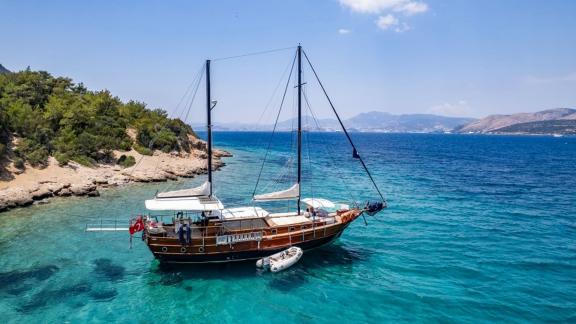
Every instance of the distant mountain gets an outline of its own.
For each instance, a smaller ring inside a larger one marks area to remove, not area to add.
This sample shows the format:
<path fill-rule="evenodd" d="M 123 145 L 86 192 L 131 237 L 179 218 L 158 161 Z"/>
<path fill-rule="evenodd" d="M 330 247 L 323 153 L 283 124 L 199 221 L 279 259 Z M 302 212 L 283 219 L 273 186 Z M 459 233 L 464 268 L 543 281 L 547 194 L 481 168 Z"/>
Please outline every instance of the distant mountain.
<path fill-rule="evenodd" d="M 450 131 L 457 127 L 475 121 L 471 118 L 450 117 L 428 114 L 408 114 L 396 115 L 384 112 L 372 111 L 373 112 L 362 113 L 345 121 L 347 127 L 361 131 L 374 131 L 397 132 L 441 132 Z"/>
<path fill-rule="evenodd" d="M 558 120 L 572 120 L 576 119 L 576 109 L 564 108 L 557 108 L 533 113 L 521 113 L 509 115 L 491 115 L 482 119 L 474 121 L 455 130 L 462 133 L 482 133 L 505 132 L 509 132 L 509 130 L 515 128 L 507 128 L 517 124 Z M 547 125 L 544 123 L 540 125 Z"/>
<path fill-rule="evenodd" d="M 366 132 L 445 132 L 450 131 L 457 127 L 475 121 L 471 118 L 461 118 L 449 117 L 426 114 L 410 114 L 396 115 L 384 112 L 373 111 L 359 114 L 349 119 L 342 121 L 349 131 Z M 315 131 L 340 131 L 341 127 L 336 119 L 326 118 L 321 118 L 316 120 L 310 116 L 303 116 L 302 121 L 306 128 Z M 245 123 L 216 123 L 213 130 L 246 131 L 263 131 L 272 130 L 273 125 L 260 125 Z M 288 131 L 294 129 L 297 125 L 297 118 L 291 119 L 279 122 L 276 129 L 279 131 Z M 201 124 L 191 126 L 201 129 Z"/>
<path fill-rule="evenodd" d="M 521 123 L 508 126 L 493 131 L 493 133 L 504 134 L 553 134 L 572 135 L 576 135 L 576 117 L 575 119 L 566 119 L 550 120 Z M 573 114 L 575 118 L 576 114 Z"/>
<path fill-rule="evenodd" d="M 9 73 L 10 73 L 12 72 L 7 69 L 1 64 L 0 65 L 0 74 Z"/>

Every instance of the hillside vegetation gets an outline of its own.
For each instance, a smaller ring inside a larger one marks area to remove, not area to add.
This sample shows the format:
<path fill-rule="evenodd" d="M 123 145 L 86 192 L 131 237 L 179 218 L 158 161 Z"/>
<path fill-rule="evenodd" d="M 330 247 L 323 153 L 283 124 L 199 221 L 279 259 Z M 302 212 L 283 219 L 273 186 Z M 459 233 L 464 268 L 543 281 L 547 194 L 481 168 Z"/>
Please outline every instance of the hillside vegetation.
<path fill-rule="evenodd" d="M 125 103 L 106 90 L 98 91 L 88 91 L 82 83 L 76 84 L 69 78 L 55 77 L 46 72 L 27 70 L 21 72 L 0 74 L 0 157 L 4 158 L 10 153 L 16 167 L 22 166 L 25 161 L 34 166 L 44 166 L 49 156 L 54 156 L 62 165 L 72 160 L 85 165 L 93 165 L 100 162 L 107 163 L 116 162 L 112 150 L 129 150 L 133 148 L 143 154 L 150 154 L 157 149 L 167 152 L 172 151 L 191 150 L 189 135 L 195 136 L 192 128 L 180 120 L 168 118 L 166 111 L 159 109 L 147 109 L 144 103 L 133 101 Z M 136 135 L 135 141 L 127 135 L 127 128 L 134 128 Z M 10 150 L 11 143 L 17 144 Z"/>

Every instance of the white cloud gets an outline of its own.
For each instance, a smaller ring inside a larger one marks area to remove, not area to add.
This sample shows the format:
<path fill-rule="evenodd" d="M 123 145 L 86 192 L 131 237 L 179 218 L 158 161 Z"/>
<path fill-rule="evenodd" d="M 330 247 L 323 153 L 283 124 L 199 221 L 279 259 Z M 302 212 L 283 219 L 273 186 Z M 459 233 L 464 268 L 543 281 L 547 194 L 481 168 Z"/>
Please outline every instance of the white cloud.
<path fill-rule="evenodd" d="M 351 33 L 352 32 L 348 29 L 346 29 L 342 28 L 338 30 L 338 33 L 341 35 L 346 35 Z"/>
<path fill-rule="evenodd" d="M 394 15 L 391 13 L 407 16 L 411 16 L 427 12 L 429 8 L 426 2 L 410 0 L 339 0 L 340 4 L 351 9 L 352 11 L 367 14 L 376 14 L 380 15 L 376 21 L 378 27 L 383 30 L 392 30 L 396 32 L 403 32 L 411 29 L 408 24 L 401 21 Z"/>
<path fill-rule="evenodd" d="M 339 0 L 342 5 L 349 8 L 353 11 L 361 13 L 376 14 L 380 14 L 387 11 L 392 11 L 408 15 L 412 15 L 425 12 L 428 10 L 428 5 L 424 2 L 409 0 Z"/>
<path fill-rule="evenodd" d="M 399 21 L 394 15 L 390 14 L 384 16 L 380 16 L 376 21 L 377 26 L 381 29 L 384 30 L 392 30 L 398 33 L 410 30 L 410 27 L 405 23 Z"/>
<path fill-rule="evenodd" d="M 406 15 L 413 15 L 426 12 L 428 10 L 428 6 L 427 4 L 422 2 L 417 2 L 409 1 L 407 2 L 401 6 L 394 9 L 394 11 L 403 13 Z"/>
<path fill-rule="evenodd" d="M 469 117 L 473 115 L 473 110 L 466 100 L 460 100 L 455 103 L 450 103 L 446 102 L 438 105 L 433 106 L 427 109 L 427 113 L 436 114 L 445 116 L 458 117 Z"/>
<path fill-rule="evenodd" d="M 379 17 L 376 22 L 377 26 L 381 29 L 386 30 L 398 25 L 399 24 L 399 20 L 394 16 L 392 14 L 388 14 L 388 15 Z"/>

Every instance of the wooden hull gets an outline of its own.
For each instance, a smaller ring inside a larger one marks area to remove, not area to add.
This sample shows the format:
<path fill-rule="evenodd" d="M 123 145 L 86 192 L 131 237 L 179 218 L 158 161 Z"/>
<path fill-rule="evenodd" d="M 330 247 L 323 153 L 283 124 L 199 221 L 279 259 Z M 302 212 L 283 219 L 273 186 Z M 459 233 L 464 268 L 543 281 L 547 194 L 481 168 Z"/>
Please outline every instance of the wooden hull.
<path fill-rule="evenodd" d="M 182 242 L 176 237 L 157 236 L 149 233 L 145 230 L 143 237 L 154 256 L 162 263 L 219 263 L 255 260 L 284 250 L 291 246 L 298 246 L 304 250 L 308 250 L 328 244 L 337 239 L 343 232 L 359 215 L 359 211 L 350 217 L 341 218 L 337 216 L 335 222 L 331 224 L 312 224 L 283 226 L 261 229 L 263 235 L 261 239 L 252 241 L 238 242 L 230 244 L 218 244 L 216 237 L 209 232 L 203 233 L 201 237 L 194 236 L 188 244 Z M 247 234 L 255 230 L 234 231 L 232 234 Z"/>
<path fill-rule="evenodd" d="M 279 248 L 268 250 L 252 250 L 207 254 L 174 254 L 168 255 L 160 253 L 154 256 L 162 263 L 195 263 L 199 264 L 206 263 L 220 263 L 256 260 L 284 250 L 290 246 L 284 246 Z M 322 246 L 330 243 L 337 239 L 341 233 L 330 237 L 318 239 L 310 242 L 295 244 L 291 246 L 297 246 L 305 250 L 307 250 Z"/>

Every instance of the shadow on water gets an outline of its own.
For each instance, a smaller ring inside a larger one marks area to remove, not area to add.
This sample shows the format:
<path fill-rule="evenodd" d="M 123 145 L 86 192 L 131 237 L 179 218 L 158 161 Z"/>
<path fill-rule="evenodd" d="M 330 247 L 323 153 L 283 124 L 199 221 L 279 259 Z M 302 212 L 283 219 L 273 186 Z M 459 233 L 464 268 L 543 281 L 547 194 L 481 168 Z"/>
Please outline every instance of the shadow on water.
<path fill-rule="evenodd" d="M 290 292 L 303 286 L 309 282 L 306 272 L 301 269 L 295 268 L 291 268 L 279 273 L 275 273 L 273 278 L 268 282 L 268 286 L 273 289 L 286 293 Z"/>
<path fill-rule="evenodd" d="M 338 267 L 338 272 L 340 276 L 355 263 L 367 261 L 371 255 L 370 251 L 365 249 L 343 245 L 335 244 L 307 251 L 297 265 L 283 272 L 274 274 L 274 276 L 267 285 L 271 288 L 281 292 L 287 293 L 299 288 L 307 284 L 312 276 L 316 276 L 320 270 Z"/>
<path fill-rule="evenodd" d="M 116 297 L 117 291 L 113 288 L 108 288 L 104 287 L 95 289 L 89 281 L 83 281 L 56 289 L 51 289 L 46 285 L 40 286 L 39 283 L 47 280 L 54 276 L 61 268 L 54 265 L 46 265 L 27 269 L 0 273 L 0 292 L 19 297 L 18 298 L 16 309 L 20 312 L 25 313 L 29 313 L 45 307 L 49 307 L 55 303 L 65 303 L 74 307 L 80 307 L 88 302 L 84 296 L 88 296 L 92 300 L 97 301 L 110 301 Z M 108 259 L 98 259 L 93 262 L 94 266 L 93 272 L 97 278 L 102 278 L 114 282 L 118 281 L 124 278 L 125 272 L 125 268 L 121 266 L 114 264 Z M 21 296 L 32 290 L 37 289 L 41 287 L 40 291 L 28 298 Z"/>
<path fill-rule="evenodd" d="M 101 277 L 110 281 L 118 281 L 123 279 L 126 271 L 125 267 L 112 263 L 112 260 L 105 258 L 100 258 L 93 261 L 94 266 L 95 264 L 94 272 L 97 276 Z"/>
<path fill-rule="evenodd" d="M 87 293 L 91 291 L 91 285 L 87 282 L 83 282 L 69 286 L 53 290 L 45 289 L 34 295 L 27 301 L 23 303 L 17 308 L 19 312 L 26 313 L 32 312 L 38 309 L 58 303 L 66 302 L 68 298 L 77 297 L 80 295 Z M 86 301 L 78 300 L 75 306 L 81 306 L 85 304 Z"/>
<path fill-rule="evenodd" d="M 357 262 L 361 262 L 368 261 L 373 252 L 362 247 L 345 245 L 338 243 L 336 243 L 331 245 L 318 248 L 310 251 L 306 251 L 305 256 L 300 262 L 308 269 L 322 268 L 326 267 L 351 265 Z"/>
<path fill-rule="evenodd" d="M 104 290 L 95 290 L 90 292 L 89 295 L 94 301 L 110 301 L 114 299 L 117 295 L 118 294 L 116 290 L 114 289 L 106 289 Z"/>
<path fill-rule="evenodd" d="M 151 283 L 165 286 L 174 286 L 179 284 L 183 281 L 189 279 L 214 279 L 223 277 L 236 279 L 240 278 L 251 277 L 257 274 L 257 270 L 253 262 L 245 262 L 225 263 L 203 264 L 165 264 L 154 262 L 152 266 L 151 272 L 161 277 L 156 280 Z"/>
<path fill-rule="evenodd" d="M 288 291 L 307 282 L 308 273 L 322 268 L 347 266 L 368 260 L 371 254 L 368 250 L 356 247 L 350 247 L 338 244 L 334 244 L 305 252 L 301 260 L 293 267 L 281 273 L 276 274 L 270 283 L 270 287 L 283 291 Z M 151 273 L 159 277 L 152 280 L 150 285 L 177 286 L 189 279 L 219 279 L 223 278 L 232 279 L 246 278 L 266 275 L 266 271 L 256 268 L 255 261 L 215 264 L 169 264 L 153 263 Z M 183 286 L 184 289 L 191 290 L 190 286 Z"/>
<path fill-rule="evenodd" d="M 52 265 L 46 265 L 23 270 L 17 270 L 8 272 L 0 273 L 0 290 L 12 295 L 17 295 L 28 290 L 39 281 L 44 281 L 52 277 L 55 273 L 59 271 L 59 267 Z"/>

